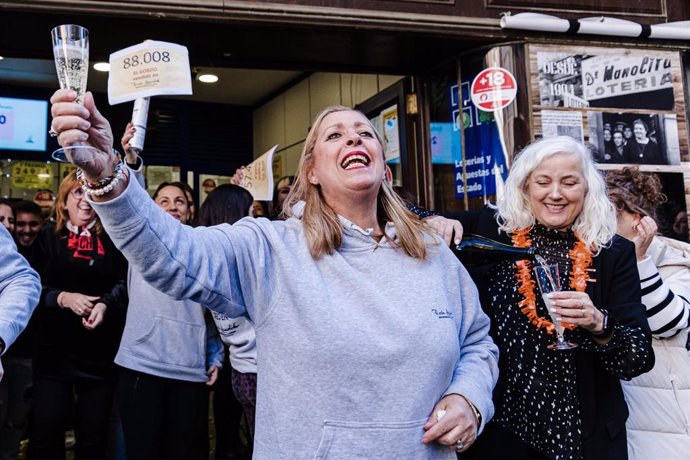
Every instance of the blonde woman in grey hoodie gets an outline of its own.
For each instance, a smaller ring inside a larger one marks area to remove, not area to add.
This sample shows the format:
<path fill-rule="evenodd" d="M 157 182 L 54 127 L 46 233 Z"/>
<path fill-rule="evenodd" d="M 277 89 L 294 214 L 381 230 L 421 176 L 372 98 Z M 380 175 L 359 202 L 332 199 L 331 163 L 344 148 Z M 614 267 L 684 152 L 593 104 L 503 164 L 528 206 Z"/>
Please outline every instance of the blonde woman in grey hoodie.
<path fill-rule="evenodd" d="M 96 156 L 75 152 L 71 158 L 92 185 L 118 177 L 113 187 L 96 185 L 91 195 L 96 209 L 115 242 L 149 282 L 172 295 L 192 299 L 221 314 L 234 317 L 247 313 L 254 323 L 257 336 L 257 405 L 254 459 L 305 458 L 387 458 L 456 459 L 456 452 L 466 451 L 493 413 L 491 393 L 497 379 L 497 348 L 488 335 L 489 321 L 479 305 L 476 287 L 453 253 L 407 210 L 385 179 L 382 141 L 364 114 L 344 107 L 330 107 L 317 116 L 307 137 L 295 183 L 285 204 L 288 220 L 245 219 L 235 224 L 191 229 L 178 224 L 149 202 L 144 191 L 116 169 L 109 124 L 97 110 L 89 92 L 82 107 L 74 102 L 75 93 L 59 89 L 52 98 L 53 128 L 64 146 L 87 141 L 101 151 Z"/>

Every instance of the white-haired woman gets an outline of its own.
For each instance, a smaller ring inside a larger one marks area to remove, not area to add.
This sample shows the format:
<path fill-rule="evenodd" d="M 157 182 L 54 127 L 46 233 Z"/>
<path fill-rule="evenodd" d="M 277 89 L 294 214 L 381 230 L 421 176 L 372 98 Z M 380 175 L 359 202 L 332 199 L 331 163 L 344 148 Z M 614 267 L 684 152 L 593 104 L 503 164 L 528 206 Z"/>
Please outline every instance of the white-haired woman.
<path fill-rule="evenodd" d="M 491 392 L 497 376 L 496 349 L 488 335 L 489 321 L 480 308 L 475 286 L 450 250 L 426 232 L 426 227 L 404 207 L 384 179 L 384 161 L 380 139 L 365 115 L 339 106 L 321 112 L 307 137 L 296 181 L 288 201 L 291 217 L 284 221 L 245 218 L 234 224 L 192 229 L 180 225 L 155 206 L 143 190 L 125 178 L 112 187 L 101 185 L 113 176 L 112 132 L 87 92 L 84 107 L 74 103 L 75 93 L 60 89 L 52 98 L 53 128 L 62 144 L 88 141 L 104 152 L 94 157 L 77 155 L 71 159 L 82 169 L 98 213 L 130 261 L 152 285 L 176 297 L 189 297 L 224 315 L 235 317 L 248 313 L 256 328 L 258 386 L 254 458 L 391 458 L 452 459 L 473 442 L 480 427 L 492 416 Z"/>
<path fill-rule="evenodd" d="M 534 261 L 504 261 L 480 268 L 475 276 L 482 298 L 482 304 L 492 320 L 492 335 L 499 348 L 499 381 L 494 393 L 496 416 L 466 458 L 500 458 L 523 459 L 556 458 L 626 458 L 625 422 L 628 414 L 619 379 L 629 379 L 649 370 L 654 362 L 637 273 L 633 244 L 616 235 L 616 213 L 607 197 L 604 181 L 594 166 L 590 154 L 584 146 L 568 137 L 556 137 L 533 142 L 516 157 L 506 183 L 506 188 L 495 209 L 489 208 L 461 216 L 465 233 L 481 234 L 520 247 L 532 246 L 549 263 L 558 264 L 562 291 L 552 295 L 554 314 L 570 325 L 564 337 L 578 346 L 571 350 L 553 350 L 546 347 L 554 341 L 554 326 L 543 302 L 533 273 Z"/>

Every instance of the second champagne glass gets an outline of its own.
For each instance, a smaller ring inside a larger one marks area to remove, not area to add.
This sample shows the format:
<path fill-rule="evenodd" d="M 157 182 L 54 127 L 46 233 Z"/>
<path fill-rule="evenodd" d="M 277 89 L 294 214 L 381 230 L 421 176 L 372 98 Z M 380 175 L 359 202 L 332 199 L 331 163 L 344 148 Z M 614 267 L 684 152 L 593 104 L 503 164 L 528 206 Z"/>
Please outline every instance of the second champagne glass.
<path fill-rule="evenodd" d="M 57 74 L 61 89 L 73 89 L 77 94 L 76 102 L 83 104 L 87 81 L 89 61 L 89 39 L 88 30 L 82 26 L 71 24 L 65 24 L 53 28 L 51 32 L 54 56 Z M 69 161 L 75 149 L 83 149 L 97 151 L 97 149 L 84 144 L 76 144 L 55 150 L 52 155 L 54 160 L 64 162 Z"/>
<path fill-rule="evenodd" d="M 566 341 L 564 337 L 564 327 L 561 318 L 552 313 L 552 302 L 548 295 L 553 292 L 561 291 L 559 273 L 559 269 L 557 264 L 539 264 L 533 270 L 538 284 L 541 291 L 543 300 L 545 305 L 554 324 L 557 339 L 556 343 L 550 344 L 547 348 L 557 350 L 564 350 L 577 347 L 577 345 Z"/>

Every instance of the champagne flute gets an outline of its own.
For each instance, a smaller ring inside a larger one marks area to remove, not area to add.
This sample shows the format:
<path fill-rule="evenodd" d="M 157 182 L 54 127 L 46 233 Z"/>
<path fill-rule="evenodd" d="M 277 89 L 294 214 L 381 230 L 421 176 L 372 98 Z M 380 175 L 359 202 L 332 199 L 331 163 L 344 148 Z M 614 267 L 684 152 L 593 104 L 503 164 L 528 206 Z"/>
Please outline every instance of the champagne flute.
<path fill-rule="evenodd" d="M 89 60 L 89 43 L 88 30 L 82 26 L 70 24 L 54 27 L 51 32 L 56 69 L 61 89 L 71 89 L 77 93 L 76 103 L 83 104 L 87 81 Z M 65 162 L 69 161 L 75 149 L 89 149 L 97 152 L 98 150 L 85 144 L 76 144 L 55 150 L 51 155 L 56 161 Z"/>
<path fill-rule="evenodd" d="M 564 329 L 561 318 L 552 312 L 552 301 L 547 295 L 551 293 L 561 291 L 559 272 L 558 264 L 548 264 L 542 263 L 533 269 L 535 275 L 541 291 L 544 303 L 555 326 L 556 338 L 556 343 L 550 344 L 547 348 L 557 350 L 563 350 L 575 348 L 577 345 L 566 341 L 564 337 Z"/>

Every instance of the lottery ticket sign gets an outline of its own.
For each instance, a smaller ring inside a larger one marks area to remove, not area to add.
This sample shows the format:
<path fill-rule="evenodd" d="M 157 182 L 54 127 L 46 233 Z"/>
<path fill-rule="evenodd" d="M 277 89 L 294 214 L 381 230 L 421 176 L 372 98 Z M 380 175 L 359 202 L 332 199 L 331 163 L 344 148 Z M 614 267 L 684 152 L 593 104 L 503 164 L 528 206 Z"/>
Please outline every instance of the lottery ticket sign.
<path fill-rule="evenodd" d="M 494 112 L 502 109 L 506 107 L 514 101 L 517 93 L 517 84 L 514 76 L 508 70 L 498 67 L 490 67 L 479 73 L 472 82 L 470 91 L 472 101 L 477 108 L 484 111 Z"/>
<path fill-rule="evenodd" d="M 110 55 L 110 61 L 111 69 L 108 80 L 108 91 L 109 103 L 113 105 L 134 100 L 139 98 L 163 95 L 191 95 L 192 91 L 188 51 L 186 47 L 177 44 L 159 41 L 147 40 L 142 43 L 118 51 Z"/>

